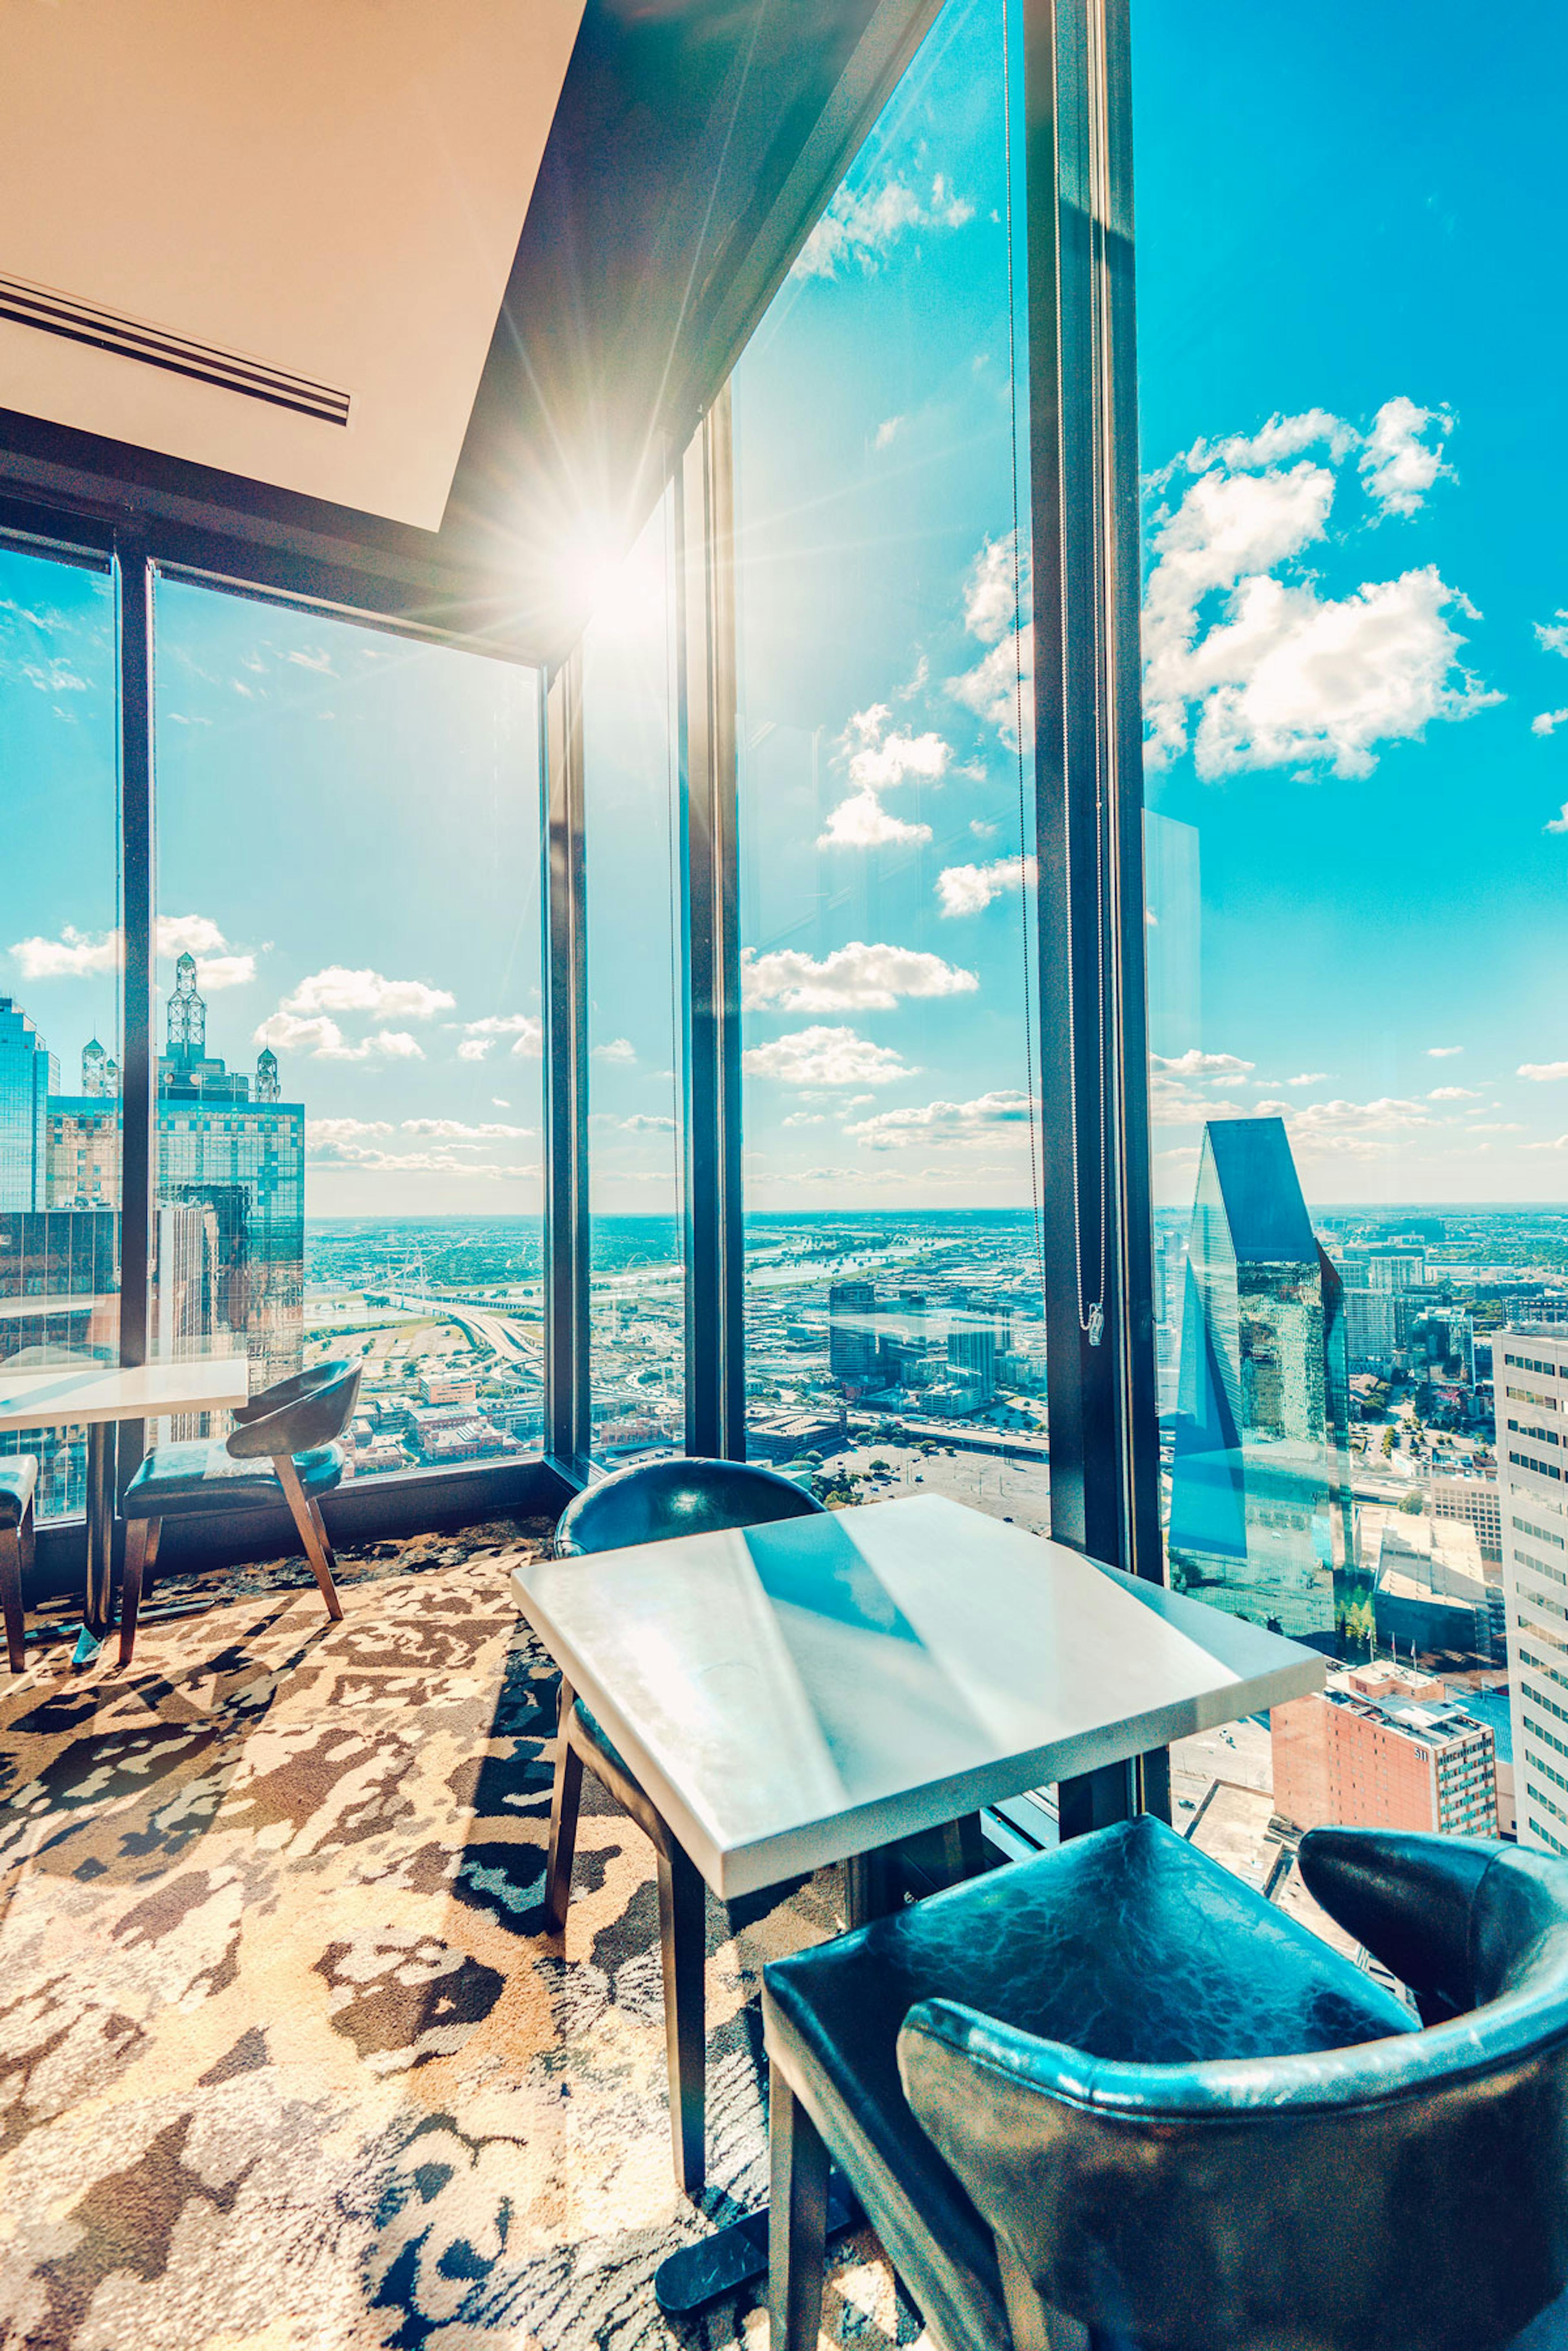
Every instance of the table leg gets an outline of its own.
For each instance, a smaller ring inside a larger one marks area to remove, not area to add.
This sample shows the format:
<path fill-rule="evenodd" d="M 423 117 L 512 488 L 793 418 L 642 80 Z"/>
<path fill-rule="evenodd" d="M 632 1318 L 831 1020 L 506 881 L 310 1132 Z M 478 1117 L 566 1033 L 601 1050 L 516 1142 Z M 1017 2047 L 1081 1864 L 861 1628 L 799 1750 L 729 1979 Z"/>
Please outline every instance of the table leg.
<path fill-rule="evenodd" d="M 767 2206 L 667 2257 L 654 2273 L 654 2301 L 667 2315 L 686 2315 L 722 2295 L 736 2293 L 765 2276 L 768 2271 L 770 2211 Z M 892 1843 L 845 1863 L 846 1926 L 852 1930 L 900 1908 L 903 1896 L 898 1845 Z M 843 2176 L 834 2169 L 829 2173 L 823 2229 L 828 2237 L 857 2223 L 862 2215 Z"/>
<path fill-rule="evenodd" d="M 101 1642 L 112 1622 L 112 1554 L 116 1425 L 111 1422 L 89 1424 L 87 1437 L 86 1548 L 85 1629 L 95 1642 Z"/>

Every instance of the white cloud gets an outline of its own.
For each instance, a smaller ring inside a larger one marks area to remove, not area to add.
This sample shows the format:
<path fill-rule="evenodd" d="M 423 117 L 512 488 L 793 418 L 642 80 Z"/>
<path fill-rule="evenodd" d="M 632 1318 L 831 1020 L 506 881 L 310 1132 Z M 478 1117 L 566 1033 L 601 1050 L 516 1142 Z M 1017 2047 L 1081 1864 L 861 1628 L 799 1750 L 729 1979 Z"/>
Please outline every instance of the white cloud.
<path fill-rule="evenodd" d="M 1336 463 L 1355 443 L 1357 436 L 1350 425 L 1322 409 L 1316 408 L 1292 416 L 1274 415 L 1255 435 L 1232 435 L 1214 445 L 1200 440 L 1186 454 L 1185 465 L 1195 474 L 1218 465 L 1232 472 L 1271 466 L 1316 444 L 1326 443 Z"/>
<path fill-rule="evenodd" d="M 888 813 L 871 790 L 863 790 L 841 802 L 829 815 L 823 832 L 817 838 L 818 848 L 839 846 L 863 848 L 902 842 L 919 842 L 932 839 L 931 827 L 923 823 L 909 823 Z"/>
<path fill-rule="evenodd" d="M 393 1131 L 390 1123 L 383 1121 L 365 1121 L 352 1117 L 329 1117 L 307 1120 L 305 1123 L 306 1139 L 308 1146 L 342 1144 L 365 1135 L 388 1135 Z"/>
<path fill-rule="evenodd" d="M 1320 1083 L 1326 1081 L 1330 1073 L 1322 1072 L 1303 1072 L 1295 1076 L 1278 1081 L 1292 1087 L 1301 1087 Z"/>
<path fill-rule="evenodd" d="M 862 1038 L 853 1029 L 817 1024 L 745 1051 L 742 1064 L 747 1073 L 799 1087 L 837 1088 L 863 1085 L 874 1087 L 897 1081 L 918 1072 L 904 1063 L 897 1050 Z"/>
<path fill-rule="evenodd" d="M 382 1019 L 432 1018 L 436 1012 L 452 1008 L 456 1002 L 453 994 L 415 980 L 388 979 L 376 971 L 331 966 L 308 977 L 281 1002 L 280 1010 L 302 1018 L 324 1013 L 365 1012 Z"/>
<path fill-rule="evenodd" d="M 1457 1101 L 1479 1099 L 1479 1092 L 1457 1086 L 1441 1086 L 1430 1090 L 1427 1099 L 1433 1101 Z"/>
<path fill-rule="evenodd" d="M 953 1142 L 962 1143 L 994 1134 L 998 1129 L 1026 1125 L 1031 1114 L 1028 1094 L 1000 1089 L 962 1102 L 939 1100 L 922 1106 L 888 1111 L 846 1127 L 843 1132 L 872 1149 L 882 1151 Z"/>
<path fill-rule="evenodd" d="M 998 733 L 1006 744 L 1017 747 L 1020 716 L 1026 733 L 1033 720 L 1033 636 L 1027 624 L 1019 624 L 1015 582 L 1015 539 L 1010 533 L 996 540 L 987 539 L 971 570 L 966 590 L 965 625 L 969 633 L 989 649 L 974 668 L 949 682 L 948 692 Z"/>
<path fill-rule="evenodd" d="M 1519 1146 L 1521 1150 L 1533 1151 L 1558 1151 L 1568 1150 L 1568 1134 L 1553 1139 L 1524 1144 Z"/>
<path fill-rule="evenodd" d="M 379 1031 L 353 1045 L 347 1042 L 338 1023 L 326 1015 L 302 1017 L 281 1008 L 256 1026 L 253 1041 L 281 1054 L 298 1051 L 318 1060 L 364 1061 L 380 1057 L 397 1060 L 423 1058 L 423 1049 L 409 1032 Z"/>
<path fill-rule="evenodd" d="M 1535 632 L 1539 643 L 1543 650 L 1568 656 L 1568 607 L 1558 611 L 1552 622 L 1535 624 Z"/>
<path fill-rule="evenodd" d="M 1564 801 L 1559 818 L 1549 820 L 1542 829 L 1549 833 L 1558 833 L 1568 832 L 1568 801 Z M 1568 719 L 1568 710 L 1562 715 Z"/>
<path fill-rule="evenodd" d="M 57 941 L 36 935 L 14 943 L 9 951 L 19 966 L 25 980 L 33 981 L 110 972 L 119 968 L 120 935 L 116 930 L 96 938 L 68 925 Z"/>
<path fill-rule="evenodd" d="M 788 1116 L 780 1123 L 785 1129 L 806 1127 L 826 1123 L 826 1114 L 821 1113 L 795 1112 Z"/>
<path fill-rule="evenodd" d="M 954 195 L 946 179 L 939 174 L 933 182 L 928 202 L 902 179 L 890 179 L 878 188 L 861 191 L 841 187 L 813 228 L 794 264 L 792 276 L 835 279 L 841 266 L 854 263 L 866 274 L 874 272 L 886 254 L 910 229 L 962 227 L 973 217 L 974 204 Z"/>
<path fill-rule="evenodd" d="M 634 1134 L 653 1133 L 674 1133 L 675 1122 L 673 1117 L 638 1113 L 632 1114 L 618 1122 L 622 1131 Z"/>
<path fill-rule="evenodd" d="M 591 1048 L 591 1057 L 612 1064 L 630 1064 L 635 1062 L 637 1057 L 633 1046 L 628 1039 L 618 1038 Z"/>
<path fill-rule="evenodd" d="M 160 916 L 157 923 L 157 953 L 169 960 L 189 951 L 198 959 L 198 984 L 206 994 L 251 982 L 256 971 L 254 955 L 222 953 L 227 944 L 218 925 L 208 917 L 190 914 Z M 118 928 L 95 936 L 67 925 L 57 941 L 36 936 L 15 943 L 9 951 L 19 962 L 25 980 L 38 980 L 117 971 L 120 954 L 120 935 Z"/>
<path fill-rule="evenodd" d="M 877 427 L 873 443 L 873 450 L 879 452 L 890 445 L 907 420 L 902 415 L 894 415 L 883 421 Z"/>
<path fill-rule="evenodd" d="M 1430 722 L 1460 720 L 1498 699 L 1457 662 L 1463 639 L 1445 615 L 1473 609 L 1429 564 L 1336 598 L 1323 596 L 1301 559 L 1325 535 L 1335 498 L 1337 465 L 1350 443 L 1329 434 L 1329 465 L 1308 460 L 1260 472 L 1228 470 L 1224 444 L 1197 449 L 1206 465 L 1155 530 L 1145 613 L 1146 758 L 1156 768 L 1191 746 L 1198 774 L 1210 778 L 1249 769 L 1326 764 L 1343 777 L 1370 774 L 1380 745 L 1420 736 Z M 1367 487 L 1386 512 L 1406 512 L 1419 500 L 1416 477 L 1440 462 L 1410 421 L 1437 416 L 1393 401 L 1374 420 Z M 1301 419 L 1277 418 L 1239 452 L 1255 464 L 1262 442 L 1281 455 L 1325 439 L 1322 411 Z"/>
<path fill-rule="evenodd" d="M 1173 1078 L 1204 1078 L 1225 1081 L 1237 1081 L 1249 1075 L 1256 1064 L 1227 1053 L 1206 1053 L 1194 1047 L 1177 1058 L 1150 1054 L 1151 1066 Z M 1289 1082 L 1314 1082 L 1310 1078 Z"/>
<path fill-rule="evenodd" d="M 1568 1060 L 1545 1063 L 1532 1063 L 1520 1065 L 1516 1073 L 1521 1077 L 1538 1082 L 1556 1081 L 1568 1077 Z"/>
<path fill-rule="evenodd" d="M 439 1174 L 494 1181 L 525 1179 L 538 1176 L 538 1165 L 476 1161 L 450 1150 L 400 1154 L 350 1142 L 324 1144 L 310 1155 L 318 1165 L 348 1166 L 361 1172 L 396 1174 Z"/>
<path fill-rule="evenodd" d="M 1427 1057 L 1440 1059 L 1456 1057 L 1463 1052 L 1464 1049 L 1459 1046 L 1424 1049 Z"/>
<path fill-rule="evenodd" d="M 509 1050 L 514 1057 L 528 1059 L 539 1058 L 542 1052 L 542 1022 L 535 1016 L 525 1014 L 491 1016 L 464 1024 L 466 1035 L 456 1050 L 458 1059 L 474 1063 L 485 1060 L 497 1040 L 508 1036 L 512 1040 Z"/>
<path fill-rule="evenodd" d="M 945 869 L 938 876 L 936 887 L 944 917 L 962 916 L 981 911 L 1004 893 L 1022 887 L 1026 881 L 1032 885 L 1036 879 L 1036 860 L 1032 857 L 1002 857 L 988 863 L 958 865 Z"/>
<path fill-rule="evenodd" d="M 899 946 L 852 941 L 818 961 L 800 950 L 781 950 L 758 956 L 752 949 L 741 950 L 743 1007 L 753 1011 L 771 1008 L 789 1012 L 894 1008 L 901 998 L 937 998 L 976 992 L 979 983 L 975 973 L 950 965 L 936 955 Z"/>
<path fill-rule="evenodd" d="M 1453 419 L 1447 412 L 1423 408 L 1401 394 L 1385 402 L 1376 413 L 1358 462 L 1366 492 L 1385 512 L 1408 517 L 1419 509 L 1427 492 L 1440 476 L 1452 474 L 1442 462 L 1444 440 L 1453 428 Z M 1429 445 L 1424 435 L 1436 428 L 1436 446 Z"/>
<path fill-rule="evenodd" d="M 1568 721 L 1568 706 L 1554 710 L 1539 713 L 1531 721 L 1531 733 L 1542 737 L 1551 736 L 1558 726 Z M 1562 823 L 1554 822 L 1544 828 L 1549 831 L 1561 831 L 1568 828 Z"/>
<path fill-rule="evenodd" d="M 335 676 L 329 652 L 323 649 L 311 650 L 295 649 L 285 653 L 285 659 L 289 663 L 323 675 Z"/>
<path fill-rule="evenodd" d="M 422 1137 L 451 1142 L 473 1142 L 496 1139 L 520 1139 L 533 1131 L 529 1128 L 500 1123 L 468 1123 L 452 1119 L 435 1118 L 416 1118 L 402 1121 L 403 1132 Z"/>

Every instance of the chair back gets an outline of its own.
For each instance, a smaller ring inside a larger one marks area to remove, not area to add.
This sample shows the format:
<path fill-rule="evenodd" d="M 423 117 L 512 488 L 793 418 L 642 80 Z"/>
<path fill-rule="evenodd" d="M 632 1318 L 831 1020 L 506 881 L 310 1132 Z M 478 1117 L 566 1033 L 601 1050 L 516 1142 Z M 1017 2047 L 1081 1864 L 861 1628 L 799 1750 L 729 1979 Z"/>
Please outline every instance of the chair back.
<path fill-rule="evenodd" d="M 1119 2343 L 1186 2351 L 1498 2351 L 1560 2295 L 1568 2278 L 1568 1863 L 1490 1842 L 1324 1828 L 1302 1840 L 1301 1871 L 1312 1895 L 1446 2021 L 1407 2035 L 1278 2057 L 1149 2066 L 1102 2060 L 938 2001 L 912 2009 L 899 2039 L 900 2071 L 913 2111 L 996 2234 L 1000 2268 L 1046 2305 Z M 1224 2001 L 1220 1982 L 1188 1995 Z"/>
<path fill-rule="evenodd" d="M 315 1365 L 266 1390 L 235 1413 L 235 1426 L 226 1439 L 226 1450 L 235 1458 L 272 1458 L 299 1454 L 333 1442 L 342 1435 L 353 1415 L 363 1369 L 362 1363 L 340 1360 Z"/>
<path fill-rule="evenodd" d="M 756 1465 L 697 1458 L 634 1464 L 580 1491 L 562 1514 L 554 1536 L 557 1557 L 575 1556 L 698 1533 L 753 1526 L 821 1511 L 823 1506 L 810 1493 L 776 1472 Z"/>

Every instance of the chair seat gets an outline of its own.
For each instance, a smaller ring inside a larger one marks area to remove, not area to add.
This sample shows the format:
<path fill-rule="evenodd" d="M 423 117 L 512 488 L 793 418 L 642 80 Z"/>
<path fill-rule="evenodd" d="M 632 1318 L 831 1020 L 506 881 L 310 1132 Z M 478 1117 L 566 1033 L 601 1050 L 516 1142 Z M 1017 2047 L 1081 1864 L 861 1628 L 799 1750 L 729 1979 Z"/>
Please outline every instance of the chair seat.
<path fill-rule="evenodd" d="M 35 1490 L 38 1464 L 36 1456 L 25 1455 L 0 1457 L 0 1530 L 14 1530 L 19 1527 Z"/>
<path fill-rule="evenodd" d="M 955 2000 L 1009 2024 L 1100 2057 L 1157 2065 L 1330 2049 L 1419 2030 L 1410 2011 L 1343 1958 L 1152 1817 L 1145 1816 L 934 1896 L 873 1926 L 768 1966 L 764 1979 L 767 2038 L 832 2152 L 845 2166 L 909 2288 L 943 2340 L 1007 2343 L 1009 2338 L 991 2231 L 908 2107 L 899 2079 L 895 2043 L 907 2011 L 924 1999 Z"/>
<path fill-rule="evenodd" d="M 221 1438 L 172 1444 L 158 1447 L 144 1458 L 127 1489 L 123 1507 L 126 1519 L 160 1519 L 219 1510 L 249 1503 L 267 1503 L 282 1499 L 282 1489 L 268 1458 L 234 1458 Z M 342 1446 L 335 1442 L 294 1457 L 305 1496 L 312 1500 L 340 1484 L 345 1456 Z"/>

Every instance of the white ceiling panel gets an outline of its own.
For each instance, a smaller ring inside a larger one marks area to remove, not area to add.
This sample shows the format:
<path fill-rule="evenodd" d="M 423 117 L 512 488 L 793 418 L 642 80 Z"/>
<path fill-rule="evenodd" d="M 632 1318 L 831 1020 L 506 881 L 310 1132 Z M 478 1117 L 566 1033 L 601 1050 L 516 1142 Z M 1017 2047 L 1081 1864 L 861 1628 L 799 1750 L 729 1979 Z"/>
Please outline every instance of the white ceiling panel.
<path fill-rule="evenodd" d="M 581 13 L 583 0 L 0 0 L 0 406 L 429 529 L 439 525 Z"/>

